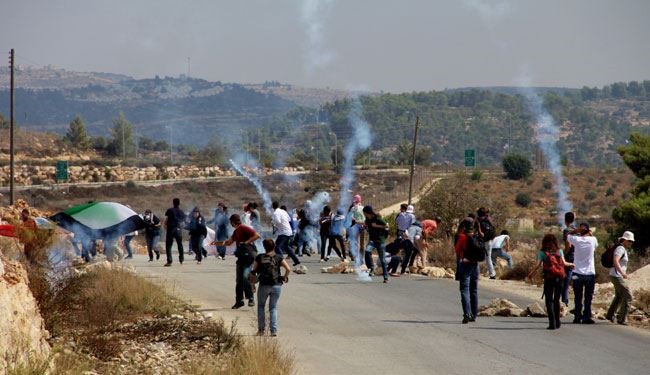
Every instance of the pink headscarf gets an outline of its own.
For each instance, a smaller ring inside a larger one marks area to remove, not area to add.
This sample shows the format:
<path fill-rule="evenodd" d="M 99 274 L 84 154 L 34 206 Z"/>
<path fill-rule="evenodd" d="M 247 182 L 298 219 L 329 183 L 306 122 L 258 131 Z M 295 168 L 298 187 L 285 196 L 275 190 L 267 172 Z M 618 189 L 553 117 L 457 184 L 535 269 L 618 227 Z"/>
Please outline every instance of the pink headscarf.
<path fill-rule="evenodd" d="M 353 203 L 357 204 L 362 202 L 362 197 L 358 194 L 353 197 Z"/>

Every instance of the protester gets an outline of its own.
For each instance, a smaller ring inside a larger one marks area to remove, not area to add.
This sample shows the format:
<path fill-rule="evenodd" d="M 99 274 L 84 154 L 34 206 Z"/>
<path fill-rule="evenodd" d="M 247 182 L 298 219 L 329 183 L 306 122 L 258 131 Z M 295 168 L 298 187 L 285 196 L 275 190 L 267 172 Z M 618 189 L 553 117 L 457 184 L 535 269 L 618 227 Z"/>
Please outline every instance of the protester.
<path fill-rule="evenodd" d="M 512 256 L 509 254 L 510 250 L 510 238 L 508 230 L 502 230 L 500 235 L 495 237 L 491 242 L 491 261 L 494 267 L 496 267 L 497 258 L 500 258 L 506 260 L 508 269 L 513 269 L 513 263 Z M 491 279 L 495 279 L 497 277 L 491 277 Z"/>
<path fill-rule="evenodd" d="M 320 214 L 319 222 L 320 246 L 320 255 L 321 257 L 320 261 L 324 262 L 329 260 L 329 254 L 326 254 L 328 240 L 332 222 L 331 213 L 331 209 L 329 206 L 325 206 Z"/>
<path fill-rule="evenodd" d="M 572 267 L 573 264 L 565 260 L 563 251 L 561 250 L 555 235 L 551 234 L 546 234 L 542 241 L 542 248 L 537 255 L 538 263 L 528 276 L 530 280 L 539 267 L 543 267 L 544 288 L 545 304 L 549 321 L 549 325 L 547 329 L 552 330 L 560 328 L 561 324 L 560 318 L 561 316 L 560 301 L 562 292 L 563 283 L 566 276 L 565 267 Z"/>
<path fill-rule="evenodd" d="M 402 260 L 399 254 L 401 248 L 397 246 L 389 246 L 392 244 L 386 245 L 386 254 L 390 255 L 390 259 L 387 266 L 389 275 L 392 277 L 399 277 L 402 275 L 396 272 Z"/>
<path fill-rule="evenodd" d="M 244 300 L 244 295 L 248 301 L 248 306 L 254 306 L 254 299 L 251 285 L 248 277 L 257 252 L 254 243 L 261 237 L 254 229 L 249 226 L 242 224 L 240 215 L 232 214 L 229 220 L 231 225 L 234 229 L 232 235 L 228 240 L 222 241 L 216 241 L 211 244 L 218 246 L 229 246 L 235 242 L 237 248 L 235 254 L 237 258 L 236 265 L 236 301 L 231 309 L 238 309 L 245 305 Z"/>
<path fill-rule="evenodd" d="M 130 244 L 134 237 L 138 235 L 138 231 L 134 231 L 125 235 L 123 240 L 123 244 L 127 253 L 127 257 L 126 255 L 125 259 L 132 259 L 133 257 L 133 250 Z"/>
<path fill-rule="evenodd" d="M 568 234 L 572 231 L 576 229 L 575 224 L 575 214 L 572 212 L 565 212 L 565 227 L 563 231 L 564 252 L 566 261 L 572 263 L 574 262 L 574 246 L 568 242 Z M 570 267 L 566 267 L 565 270 L 566 274 L 566 278 L 564 279 L 563 286 L 562 301 L 567 307 L 569 304 L 569 287 L 572 279 L 573 269 Z"/>
<path fill-rule="evenodd" d="M 309 219 L 305 210 L 302 209 L 298 211 L 298 222 L 299 220 L 298 229 L 298 245 L 297 250 L 298 256 L 302 257 L 304 255 L 311 256 L 311 233 L 310 229 L 311 223 Z"/>
<path fill-rule="evenodd" d="M 244 225 L 251 226 L 251 216 L 250 207 L 249 203 L 245 203 L 242 208 L 243 209 L 243 213 L 241 217 L 242 222 Z"/>
<path fill-rule="evenodd" d="M 216 241 L 225 241 L 229 237 L 228 230 L 228 209 L 225 204 L 220 202 L 218 204 L 213 217 L 210 221 L 206 222 L 206 224 L 214 224 L 215 236 Z M 217 257 L 221 259 L 221 260 L 225 260 L 226 250 L 226 246 L 217 246 Z"/>
<path fill-rule="evenodd" d="M 575 267 L 573 273 L 574 305 L 575 303 L 574 319 L 573 323 L 594 324 L 595 322 L 592 318 L 592 302 L 595 286 L 595 267 L 594 256 L 598 243 L 597 239 L 593 236 L 587 223 L 583 223 L 575 230 L 568 233 L 567 240 L 570 244 L 574 246 L 574 261 Z"/>
<path fill-rule="evenodd" d="M 258 336 L 263 336 L 266 328 L 265 309 L 267 298 L 269 301 L 270 327 L 270 335 L 273 337 L 277 336 L 278 326 L 278 303 L 281 293 L 283 283 L 288 283 L 288 276 L 291 270 L 283 256 L 275 252 L 275 245 L 272 239 L 266 239 L 262 242 L 266 254 L 261 254 L 256 257 L 252 270 L 252 274 L 255 275 L 259 285 L 257 292 L 258 308 Z M 282 276 L 280 268 L 284 268 L 285 272 Z M 254 293 L 256 288 L 253 282 L 252 289 Z"/>
<path fill-rule="evenodd" d="M 629 306 L 632 301 L 632 297 L 630 289 L 625 280 L 628 276 L 626 272 L 629 259 L 627 250 L 634 244 L 634 233 L 627 231 L 619 238 L 618 243 L 613 252 L 613 267 L 610 268 L 609 275 L 615 291 L 615 295 L 609 307 L 605 318 L 613 323 L 616 315 L 617 324 L 627 325 L 626 320 Z"/>
<path fill-rule="evenodd" d="M 365 218 L 363 212 L 362 197 L 358 194 L 353 197 L 353 204 L 349 207 L 348 211 L 350 219 L 349 220 L 349 227 L 355 226 L 355 230 L 349 230 L 350 235 L 348 239 L 350 242 L 353 241 L 355 242 L 354 248 L 361 252 L 365 247 L 365 229 L 363 225 Z M 364 261 L 364 257 L 360 255 L 359 257 L 362 262 Z"/>
<path fill-rule="evenodd" d="M 172 266 L 172 252 L 171 250 L 174 239 L 176 242 L 179 255 L 179 262 L 182 266 L 184 259 L 184 252 L 182 240 L 182 233 L 181 229 L 184 224 L 186 216 L 184 212 L 180 208 L 180 198 L 173 198 L 173 207 L 168 209 L 165 214 L 166 219 L 164 224 L 166 231 L 166 253 L 167 261 L 165 265 L 167 267 Z"/>
<path fill-rule="evenodd" d="M 473 247 L 474 227 L 473 221 L 467 220 L 463 220 L 457 234 L 456 239 L 455 249 L 457 260 L 457 267 L 456 278 L 459 282 L 462 308 L 463 310 L 463 318 L 462 323 L 474 322 L 478 314 L 478 289 L 479 267 L 478 261 L 473 256 L 476 251 Z"/>
<path fill-rule="evenodd" d="M 24 246 L 24 252 L 26 259 L 30 262 L 36 262 L 35 245 L 37 225 L 36 222 L 30 215 L 29 210 L 26 208 L 21 211 L 21 230 L 18 231 L 19 235 L 19 239 Z"/>
<path fill-rule="evenodd" d="M 368 268 L 370 277 L 374 274 L 374 266 L 372 256 L 373 249 L 377 250 L 380 263 L 382 268 L 384 283 L 388 283 L 388 275 L 385 254 L 385 241 L 388 234 L 388 225 L 378 214 L 374 212 L 372 206 L 364 206 L 363 211 L 365 218 L 365 227 L 369 234 L 369 241 L 365 251 L 365 263 Z"/>
<path fill-rule="evenodd" d="M 190 240 L 191 247 L 195 253 L 195 257 L 197 264 L 201 264 L 203 257 L 207 257 L 207 251 L 204 249 L 202 244 L 203 240 L 207 234 L 207 230 L 205 220 L 201 214 L 199 207 L 195 207 L 192 211 L 190 221 L 187 226 L 187 230 L 189 231 L 190 237 L 189 242 Z"/>
<path fill-rule="evenodd" d="M 333 248 L 339 257 L 341 257 L 342 261 L 347 261 L 346 256 L 346 252 L 345 245 L 343 237 L 345 217 L 342 210 L 338 209 L 336 213 L 332 218 L 329 236 L 328 258 Z M 337 241 L 340 246 L 340 250 L 337 246 Z M 354 259 L 351 254 L 352 262 Z"/>
<path fill-rule="evenodd" d="M 248 206 L 250 214 L 250 226 L 258 233 L 262 236 L 261 218 L 260 213 L 258 209 L 258 204 L 255 202 L 249 202 Z M 261 248 L 262 244 L 261 239 L 256 242 L 256 247 Z"/>
<path fill-rule="evenodd" d="M 160 257 L 160 252 L 157 246 L 161 235 L 160 231 L 161 225 L 160 219 L 155 215 L 154 215 L 150 209 L 146 209 L 143 216 L 143 219 L 146 224 L 145 233 L 145 240 L 149 257 L 149 262 L 151 262 L 155 259 L 153 255 L 155 251 L 157 261 Z"/>
<path fill-rule="evenodd" d="M 293 266 L 296 266 L 300 264 L 300 260 L 296 256 L 291 247 L 291 242 L 293 235 L 293 230 L 291 224 L 291 218 L 286 210 L 281 208 L 280 207 L 278 202 L 273 202 L 272 205 L 273 210 L 272 219 L 272 224 L 277 235 L 276 242 L 276 252 L 280 255 L 287 255 L 293 260 Z"/>
<path fill-rule="evenodd" d="M 387 251 L 392 254 L 397 254 L 401 248 L 405 250 L 404 264 L 408 263 L 412 253 L 413 253 L 413 249 L 410 243 L 407 243 L 408 239 L 408 231 L 410 227 L 416 220 L 413 211 L 413 207 L 406 204 L 400 204 L 400 211 L 395 219 L 396 229 L 397 227 L 396 237 L 394 241 L 386 246 Z"/>
<path fill-rule="evenodd" d="M 492 261 L 491 251 L 492 247 L 491 241 L 496 237 L 496 229 L 492 219 L 488 208 L 482 207 L 477 210 L 476 221 L 476 230 L 478 234 L 482 239 L 485 245 L 486 253 L 486 263 L 488 270 L 488 275 L 491 279 L 495 279 L 496 275 Z"/>

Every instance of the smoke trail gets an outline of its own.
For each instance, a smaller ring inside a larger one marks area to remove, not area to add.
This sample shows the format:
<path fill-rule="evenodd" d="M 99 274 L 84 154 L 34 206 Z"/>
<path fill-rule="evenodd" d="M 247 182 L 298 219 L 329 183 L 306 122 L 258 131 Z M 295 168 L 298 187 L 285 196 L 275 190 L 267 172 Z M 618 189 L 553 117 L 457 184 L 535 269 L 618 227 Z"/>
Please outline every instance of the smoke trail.
<path fill-rule="evenodd" d="M 263 206 L 267 214 L 272 215 L 272 204 L 270 196 L 267 190 L 263 186 L 261 182 L 257 176 L 251 174 L 247 171 L 238 163 L 231 158 L 229 161 L 232 167 L 243 176 L 247 179 L 255 186 L 256 190 L 261 197 L 263 201 Z"/>
<path fill-rule="evenodd" d="M 504 17 L 512 12 L 512 6 L 507 0 L 495 0 L 491 1 L 487 0 L 463 0 L 464 6 L 477 12 L 479 15 L 488 26 L 491 26 L 499 22 Z"/>
<path fill-rule="evenodd" d="M 555 180 L 554 188 L 557 196 L 558 206 L 558 221 L 561 226 L 564 222 L 564 213 L 573 210 L 573 205 L 569 198 L 569 187 L 562 173 L 562 168 L 560 154 L 557 145 L 557 141 L 559 137 L 559 129 L 551 115 L 544 109 L 542 97 L 530 87 L 530 79 L 523 78 L 524 86 L 521 90 L 524 97 L 527 108 L 535 117 L 535 131 L 536 139 L 543 152 L 548 167 L 551 171 Z"/>
<path fill-rule="evenodd" d="M 370 146 L 372 139 L 370 128 L 368 124 L 362 117 L 361 104 L 359 98 L 357 97 L 352 100 L 350 111 L 348 118 L 353 130 L 353 135 L 346 145 L 344 152 L 343 174 L 340 183 L 340 200 L 338 208 L 344 210 L 348 207 L 351 201 L 351 188 L 354 182 L 354 162 L 357 154 L 365 150 Z"/>
<path fill-rule="evenodd" d="M 331 51 L 326 50 L 323 33 L 324 26 L 323 19 L 330 11 L 333 0 L 302 0 L 301 21 L 306 30 L 307 38 L 307 49 L 305 53 L 306 65 L 307 72 L 311 74 L 314 70 L 325 67 L 331 63 L 335 58 L 335 54 Z"/>

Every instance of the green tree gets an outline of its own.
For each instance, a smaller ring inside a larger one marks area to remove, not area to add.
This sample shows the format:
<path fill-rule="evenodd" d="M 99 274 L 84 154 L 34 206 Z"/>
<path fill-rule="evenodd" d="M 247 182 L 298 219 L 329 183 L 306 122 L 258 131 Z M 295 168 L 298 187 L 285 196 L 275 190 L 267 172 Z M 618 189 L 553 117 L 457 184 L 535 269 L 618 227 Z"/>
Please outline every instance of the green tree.
<path fill-rule="evenodd" d="M 127 155 L 134 153 L 135 145 L 133 134 L 133 126 L 126 118 L 123 112 L 120 112 L 118 117 L 113 120 L 114 125 L 111 131 L 112 138 L 110 150 L 113 155 L 117 156 L 121 156 L 125 159 Z"/>
<path fill-rule="evenodd" d="M 532 166 L 530 160 L 524 156 L 520 154 L 513 153 L 507 155 L 503 158 L 502 163 L 503 168 L 507 175 L 508 179 L 517 180 L 526 178 L 530 176 L 532 171 Z"/>
<path fill-rule="evenodd" d="M 74 147 L 80 150 L 87 150 L 91 145 L 91 140 L 86 131 L 86 127 L 84 122 L 82 118 L 77 114 L 74 119 L 70 122 L 68 131 L 66 134 L 65 139 Z"/>
<path fill-rule="evenodd" d="M 650 232 L 646 229 L 650 227 L 650 136 L 638 134 L 632 134 L 630 138 L 630 143 L 626 146 L 620 147 L 618 151 L 625 163 L 639 179 L 629 199 L 621 201 L 613 211 L 612 216 L 617 223 L 617 227 L 614 237 L 618 237 L 624 231 L 629 230 L 634 232 L 636 241 L 634 247 L 644 256 L 650 244 Z"/>

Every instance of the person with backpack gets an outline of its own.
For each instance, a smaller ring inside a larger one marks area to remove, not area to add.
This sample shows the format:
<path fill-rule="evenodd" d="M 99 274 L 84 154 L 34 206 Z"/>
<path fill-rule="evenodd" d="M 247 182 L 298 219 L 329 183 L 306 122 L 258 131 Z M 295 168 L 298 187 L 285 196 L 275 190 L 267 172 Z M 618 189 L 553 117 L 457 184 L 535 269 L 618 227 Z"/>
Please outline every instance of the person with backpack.
<path fill-rule="evenodd" d="M 492 248 L 491 242 L 496 236 L 496 229 L 492 219 L 489 214 L 490 212 L 488 208 L 482 207 L 477 210 L 476 221 L 476 232 L 481 237 L 484 244 L 485 244 L 486 258 L 486 263 L 488 270 L 488 275 L 490 279 L 496 279 L 496 274 L 492 260 L 491 252 Z"/>
<path fill-rule="evenodd" d="M 537 255 L 538 263 L 528 276 L 530 280 L 539 267 L 543 267 L 544 291 L 545 302 L 549 323 L 547 329 L 552 330 L 560 328 L 561 324 L 560 315 L 561 315 L 560 302 L 562 291 L 563 282 L 566 277 L 565 267 L 572 267 L 573 264 L 565 260 L 563 251 L 561 250 L 555 235 L 551 234 L 546 234 L 542 241 L 542 248 Z"/>
<path fill-rule="evenodd" d="M 258 309 L 258 336 L 263 336 L 266 328 L 265 309 L 267 298 L 269 301 L 270 327 L 270 337 L 276 337 L 278 328 L 278 303 L 281 293 L 283 284 L 288 282 L 288 276 L 291 270 L 283 256 L 275 252 L 275 245 L 272 239 L 266 239 L 262 242 L 266 254 L 261 254 L 256 257 L 252 270 L 252 274 L 259 283 L 259 289 L 257 289 Z M 256 289 L 254 280 L 253 279 L 253 293 Z M 281 267 L 285 270 L 284 275 L 281 275 Z"/>
<path fill-rule="evenodd" d="M 215 241 L 211 245 L 222 246 L 229 246 L 234 243 L 236 244 L 235 256 L 237 257 L 236 266 L 236 301 L 231 309 L 238 309 L 244 306 L 244 295 L 248 301 L 248 306 L 254 306 L 254 300 L 252 288 L 248 277 L 253 263 L 257 255 L 257 251 L 254 243 L 261 237 L 252 227 L 242 224 L 240 215 L 232 214 L 229 220 L 231 225 L 234 229 L 232 235 L 228 240 L 222 241 Z"/>
<path fill-rule="evenodd" d="M 143 220 L 146 224 L 145 231 L 145 239 L 148 253 L 149 257 L 149 262 L 153 262 L 154 258 L 154 253 L 155 251 L 157 261 L 160 257 L 160 252 L 157 246 L 158 242 L 160 238 L 160 232 L 161 224 L 160 220 L 150 209 L 146 209 L 143 216 Z"/>
<path fill-rule="evenodd" d="M 485 261 L 485 247 L 479 235 L 475 234 L 473 221 L 463 220 L 457 233 L 456 240 L 455 249 L 457 260 L 457 267 L 456 278 L 459 282 L 463 317 L 462 323 L 474 322 L 478 314 L 478 294 L 479 262 Z"/>
<path fill-rule="evenodd" d="M 180 198 L 173 198 L 173 207 L 168 209 L 165 214 L 166 218 L 164 224 L 166 231 L 166 238 L 165 245 L 167 261 L 164 267 L 170 267 L 172 264 L 172 254 L 171 249 L 174 241 L 176 241 L 177 247 L 179 254 L 179 262 L 182 266 L 184 259 L 184 252 L 182 240 L 182 231 L 181 229 L 184 224 L 186 216 L 184 212 L 180 208 Z"/>
<path fill-rule="evenodd" d="M 207 251 L 203 247 L 202 243 L 202 239 L 207 235 L 207 229 L 205 221 L 198 207 L 195 207 L 192 211 L 192 215 L 189 222 L 186 227 L 189 233 L 190 237 L 189 242 L 191 247 L 195 253 L 195 259 L 197 262 L 197 264 L 201 264 L 203 258 L 207 256 Z"/>
<path fill-rule="evenodd" d="M 569 232 L 567 239 L 570 244 L 574 246 L 574 267 L 572 279 L 574 294 L 574 324 L 593 324 L 596 322 L 592 318 L 592 301 L 595 288 L 595 263 L 594 256 L 598 243 L 597 239 L 593 236 L 588 224 L 583 222 L 577 230 Z"/>
<path fill-rule="evenodd" d="M 574 246 L 568 242 L 568 234 L 576 229 L 575 224 L 575 214 L 572 212 L 565 212 L 565 227 L 563 231 L 564 252 L 566 261 L 573 263 L 574 261 Z M 569 305 L 569 287 L 572 279 L 573 269 L 569 267 L 565 267 L 566 277 L 563 284 L 562 302 L 567 306 Z"/>
<path fill-rule="evenodd" d="M 632 301 L 632 297 L 630 289 L 625 280 L 628 276 L 626 272 L 629 258 L 627 250 L 632 246 L 635 240 L 633 232 L 625 231 L 618 241 L 618 243 L 615 247 L 604 254 L 607 259 L 607 264 L 602 265 L 610 265 L 609 261 L 611 258 L 611 265 L 609 273 L 610 278 L 615 290 L 615 295 L 610 305 L 605 318 L 613 323 L 616 315 L 617 323 L 621 325 L 627 325 L 626 320 L 629 306 Z"/>
<path fill-rule="evenodd" d="M 363 212 L 366 219 L 365 222 L 365 227 L 369 234 L 369 240 L 365 250 L 365 263 L 368 268 L 370 277 L 374 274 L 374 265 L 372 257 L 372 253 L 373 249 L 376 249 L 378 253 L 378 258 L 381 264 L 384 281 L 384 283 L 388 283 L 388 274 L 385 253 L 385 241 L 388 234 L 388 224 L 375 212 L 371 206 L 364 206 Z"/>

